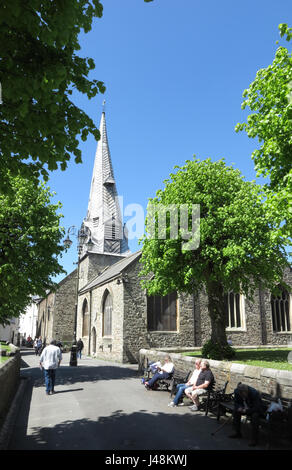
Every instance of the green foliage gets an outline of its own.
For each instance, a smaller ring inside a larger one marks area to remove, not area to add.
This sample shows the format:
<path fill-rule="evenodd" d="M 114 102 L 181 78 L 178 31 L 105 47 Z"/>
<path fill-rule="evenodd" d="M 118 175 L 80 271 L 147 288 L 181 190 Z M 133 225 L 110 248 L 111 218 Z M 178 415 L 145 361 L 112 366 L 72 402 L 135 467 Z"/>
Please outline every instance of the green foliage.
<path fill-rule="evenodd" d="M 258 177 L 261 175 L 270 179 L 267 206 L 270 211 L 285 224 L 281 231 L 291 237 L 292 232 L 292 102 L 292 56 L 286 47 L 281 46 L 277 50 L 272 65 L 258 71 L 255 79 L 250 86 L 243 94 L 244 100 L 242 104 L 243 110 L 248 106 L 252 112 L 248 117 L 246 123 L 236 124 L 236 132 L 245 130 L 250 138 L 257 138 L 261 146 L 252 153 Z M 290 41 L 292 37 L 292 28 L 288 28 L 287 24 L 280 24 L 279 28 L 281 37 L 286 36 L 286 40 Z"/>
<path fill-rule="evenodd" d="M 234 359 L 236 353 L 235 351 L 229 344 L 223 345 L 219 343 L 216 343 L 211 340 L 210 340 L 204 344 L 202 350 L 202 357 L 204 358 L 217 360 L 221 360 L 225 359 L 230 360 Z"/>
<path fill-rule="evenodd" d="M 71 101 L 72 90 L 76 90 L 90 98 L 94 97 L 99 92 L 105 92 L 103 82 L 88 78 L 89 73 L 95 66 L 93 59 L 80 57 L 76 53 L 80 48 L 78 36 L 82 28 L 86 33 L 90 31 L 93 18 L 102 16 L 102 6 L 98 0 L 57 0 L 43 1 L 3 0 L 0 5 L 0 79 L 3 102 L 0 106 L 0 133 L 1 137 L 0 150 L 1 159 L 0 170 L 0 184 L 2 189 L 7 186 L 6 169 L 10 170 L 11 174 L 16 174 L 20 170 L 23 175 L 38 178 L 41 174 L 45 180 L 48 174 L 47 169 L 51 171 L 59 167 L 64 171 L 70 158 L 70 153 L 74 155 L 76 164 L 82 162 L 77 135 L 85 140 L 90 132 L 99 140 L 99 132 L 92 120 Z"/>
<path fill-rule="evenodd" d="M 64 249 L 61 242 L 65 231 L 59 227 L 61 215 L 57 214 L 60 204 L 51 204 L 49 199 L 52 195 L 43 184 L 36 186 L 33 181 L 27 180 L 21 176 L 13 177 L 8 173 L 9 183 L 13 191 L 0 195 L 0 324 L 4 324 L 13 317 L 17 317 L 31 301 L 30 295 L 45 295 L 46 289 L 54 289 L 55 285 L 50 277 L 64 272 L 57 259 Z"/>
<path fill-rule="evenodd" d="M 287 264 L 287 255 L 285 251 L 285 239 L 277 230 L 277 225 L 272 214 L 266 211 L 263 202 L 262 188 L 254 183 L 245 181 L 239 171 L 226 165 L 223 160 L 213 162 L 209 159 L 202 161 L 196 159 L 187 162 L 166 180 L 164 189 L 157 191 L 155 198 L 148 200 L 152 204 L 167 206 L 171 204 L 187 204 L 189 208 L 189 227 L 192 226 L 191 204 L 200 204 L 200 245 L 195 251 L 182 248 L 183 234 L 179 227 L 177 238 L 170 237 L 170 217 L 166 223 L 167 229 L 166 238 L 149 237 L 149 229 L 153 222 L 153 216 L 147 215 L 145 223 L 146 233 L 142 240 L 143 244 L 141 260 L 142 265 L 141 276 L 141 285 L 151 295 L 157 294 L 164 295 L 174 291 L 192 294 L 205 288 L 208 298 L 208 310 L 211 321 L 211 340 L 224 346 L 227 342 L 225 328 L 224 293 L 231 291 L 244 294 L 248 298 L 252 299 L 254 292 L 260 286 L 272 290 L 276 284 L 281 282 L 284 268 Z"/>
<path fill-rule="evenodd" d="M 260 283 L 268 288 L 280 281 L 285 264 L 286 266 L 285 240 L 275 229 L 276 224 L 272 216 L 264 210 L 262 188 L 254 183 L 245 181 L 239 170 L 226 166 L 223 160 L 213 162 L 209 159 L 202 161 L 196 159 L 186 162 L 185 167 L 175 167 L 179 170 L 165 181 L 165 189 L 157 191 L 155 198 L 148 200 L 152 204 L 179 204 L 200 204 L 200 247 L 196 250 L 182 250 L 182 238 L 180 230 L 177 239 L 165 238 L 167 239 L 148 238 L 150 220 L 146 217 L 146 235 L 142 238 L 143 244 L 141 262 L 143 266 L 142 275 L 147 277 L 142 281 L 142 285 L 151 294 L 157 293 L 164 295 L 175 290 L 191 293 L 201 288 L 211 281 L 219 283 L 224 286 L 225 291 L 243 292 L 249 299 Z M 191 225 L 191 216 L 189 212 L 189 228 Z M 147 279 L 151 272 L 155 276 Z"/>

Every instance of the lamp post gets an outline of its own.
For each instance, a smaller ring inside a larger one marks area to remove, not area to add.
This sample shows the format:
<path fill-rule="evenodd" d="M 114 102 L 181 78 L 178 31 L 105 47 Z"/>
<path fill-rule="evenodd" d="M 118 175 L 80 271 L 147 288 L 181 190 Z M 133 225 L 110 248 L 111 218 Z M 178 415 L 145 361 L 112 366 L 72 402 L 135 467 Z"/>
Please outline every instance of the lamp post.
<path fill-rule="evenodd" d="M 64 242 L 65 249 L 70 249 L 72 242 L 69 236 L 71 234 L 75 235 L 78 240 L 78 252 L 77 271 L 76 294 L 75 304 L 74 321 L 73 341 L 71 350 L 70 355 L 70 366 L 77 366 L 77 344 L 76 338 L 77 322 L 78 302 L 79 280 L 80 258 L 84 245 L 87 245 L 87 249 L 93 248 L 93 244 L 91 236 L 91 232 L 88 227 L 82 226 L 79 230 L 74 226 L 70 226 L 67 232 L 67 236 Z"/>

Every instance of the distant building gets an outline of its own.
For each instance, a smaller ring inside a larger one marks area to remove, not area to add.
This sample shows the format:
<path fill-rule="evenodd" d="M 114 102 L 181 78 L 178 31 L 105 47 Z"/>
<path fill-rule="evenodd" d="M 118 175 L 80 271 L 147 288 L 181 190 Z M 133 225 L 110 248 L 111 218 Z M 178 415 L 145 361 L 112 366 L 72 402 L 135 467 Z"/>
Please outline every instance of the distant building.
<path fill-rule="evenodd" d="M 19 322 L 19 330 L 21 338 L 24 339 L 28 338 L 29 336 L 34 339 L 36 335 L 37 330 L 38 310 L 38 302 L 40 301 L 40 297 L 34 296 L 33 295 L 31 303 L 26 309 L 24 313 L 20 315 Z"/>
<path fill-rule="evenodd" d="M 19 322 L 19 318 L 12 318 L 11 320 L 10 318 L 10 323 L 4 327 L 0 324 L 0 340 L 3 341 L 7 342 L 7 341 L 19 347 L 20 343 Z"/>
<path fill-rule="evenodd" d="M 210 338 L 211 327 L 208 312 L 206 295 L 202 291 L 198 296 L 170 294 L 164 297 L 150 296 L 141 288 L 139 274 L 141 267 L 139 262 L 141 253 L 130 253 L 127 240 L 127 234 L 123 226 L 117 191 L 107 137 L 105 114 L 103 110 L 100 125 L 101 138 L 97 147 L 91 184 L 87 214 L 81 225 L 92 239 L 94 245 L 89 250 L 85 244 L 80 254 L 78 287 L 77 322 L 77 339 L 82 338 L 85 346 L 84 352 L 101 358 L 123 362 L 137 362 L 139 349 L 144 348 L 188 347 L 201 346 Z M 233 346 L 246 345 L 284 345 L 292 342 L 292 296 L 283 289 L 281 295 L 275 297 L 269 292 L 258 289 L 252 303 L 239 294 L 231 292 L 225 296 L 227 335 Z M 56 293 L 49 293 L 38 305 L 38 319 L 37 334 L 46 339 L 53 337 L 62 341 L 72 341 L 74 329 L 74 317 L 76 305 L 77 269 L 61 281 Z M 292 271 L 288 268 L 285 272 L 285 281 L 292 286 Z"/>

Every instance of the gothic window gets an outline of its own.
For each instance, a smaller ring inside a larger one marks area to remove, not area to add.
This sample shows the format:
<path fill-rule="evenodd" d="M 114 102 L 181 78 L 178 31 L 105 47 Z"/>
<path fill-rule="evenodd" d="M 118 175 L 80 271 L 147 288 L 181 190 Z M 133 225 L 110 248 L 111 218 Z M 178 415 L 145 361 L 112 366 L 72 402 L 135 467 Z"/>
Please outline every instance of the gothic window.
<path fill-rule="evenodd" d="M 153 296 L 147 296 L 147 313 L 148 331 L 177 331 L 177 293 L 172 293 L 162 297 L 157 295 Z"/>
<path fill-rule="evenodd" d="M 288 292 L 284 289 L 279 286 L 281 292 L 277 295 L 271 295 L 271 302 L 273 331 L 278 332 L 285 331 L 283 332 L 291 331 L 291 320 L 290 297 Z"/>
<path fill-rule="evenodd" d="M 89 318 L 88 303 L 86 299 L 85 299 L 83 303 L 82 310 L 82 336 L 88 336 L 89 332 Z"/>
<path fill-rule="evenodd" d="M 242 329 L 244 326 L 244 297 L 237 293 L 230 292 L 224 295 L 224 306 L 225 314 L 226 328 L 231 329 Z"/>
<path fill-rule="evenodd" d="M 92 329 L 92 353 L 96 353 L 96 330 L 94 326 Z"/>
<path fill-rule="evenodd" d="M 113 307 L 112 298 L 111 294 L 107 291 L 105 295 L 104 301 L 103 304 L 103 336 L 111 336 L 112 334 L 112 315 Z"/>

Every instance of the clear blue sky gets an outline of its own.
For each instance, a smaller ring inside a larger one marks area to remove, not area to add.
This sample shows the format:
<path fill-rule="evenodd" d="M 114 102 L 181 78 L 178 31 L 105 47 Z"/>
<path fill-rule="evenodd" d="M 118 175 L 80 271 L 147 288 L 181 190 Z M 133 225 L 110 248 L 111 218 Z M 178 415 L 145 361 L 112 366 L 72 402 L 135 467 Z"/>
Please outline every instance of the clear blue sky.
<path fill-rule="evenodd" d="M 233 163 L 248 180 L 256 179 L 251 154 L 257 146 L 257 142 L 248 138 L 245 133 L 235 133 L 234 128 L 237 123 L 245 120 L 249 110 L 241 111 L 242 91 L 248 87 L 255 77 L 257 70 L 271 64 L 278 46 L 275 41 L 279 39 L 278 28 L 279 23 L 292 24 L 292 0 L 247 0 L 240 2 L 232 0 L 180 0 L 155 0 L 151 3 L 146 3 L 142 0 L 103 0 L 104 11 L 102 19 L 95 19 L 90 33 L 80 35 L 81 50 L 79 54 L 84 57 L 93 57 L 96 67 L 90 76 L 106 83 L 106 93 L 89 100 L 85 97 L 75 95 L 74 100 L 99 126 L 103 100 L 106 99 L 106 114 L 109 142 L 118 192 L 124 198 L 124 206 L 133 203 L 142 205 L 146 211 L 148 198 L 154 196 L 175 165 L 182 165 L 195 154 L 200 159 L 211 157 L 213 161 L 224 157 L 228 165 Z M 80 144 L 83 156 L 83 164 L 76 165 L 73 160 L 66 172 L 58 171 L 51 173 L 49 185 L 63 205 L 62 211 L 62 225 L 67 229 L 72 225 L 80 226 L 86 214 L 95 153 L 97 144 L 90 136 L 86 142 Z M 73 262 L 77 260 L 76 242 L 60 261 L 68 273 L 74 268 Z M 139 249 L 137 241 L 130 241 L 131 252 Z"/>

